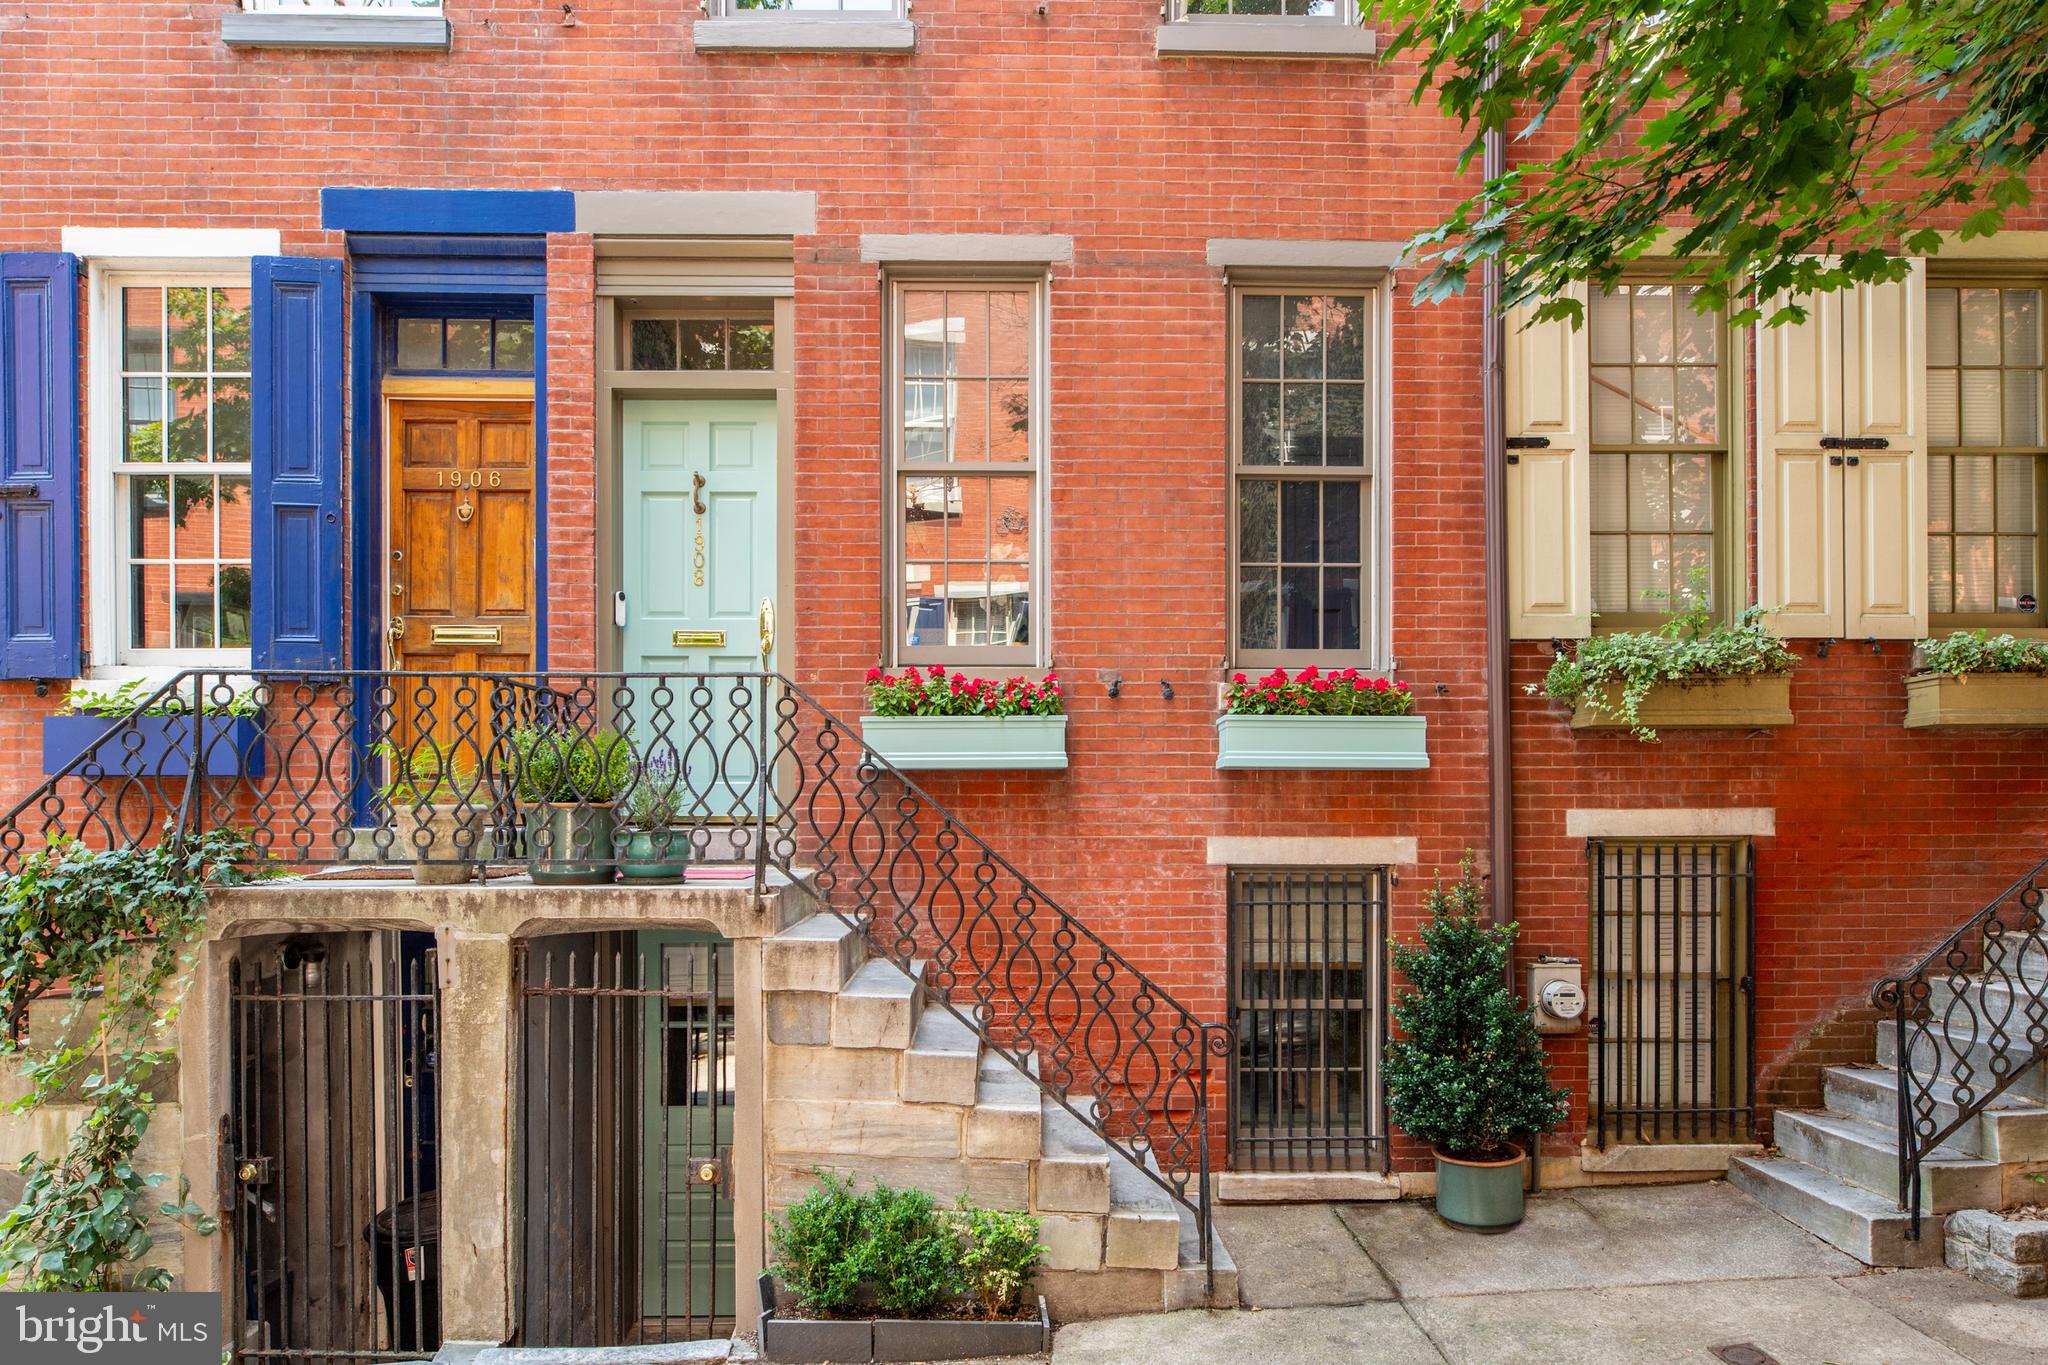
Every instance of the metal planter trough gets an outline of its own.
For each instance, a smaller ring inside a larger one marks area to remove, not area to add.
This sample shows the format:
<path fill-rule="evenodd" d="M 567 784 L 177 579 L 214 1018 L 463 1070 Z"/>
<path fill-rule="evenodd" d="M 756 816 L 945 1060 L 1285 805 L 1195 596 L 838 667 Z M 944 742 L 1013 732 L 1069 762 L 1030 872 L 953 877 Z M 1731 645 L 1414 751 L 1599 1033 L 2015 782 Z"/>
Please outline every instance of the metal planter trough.
<path fill-rule="evenodd" d="M 773 1362 L 900 1362 L 975 1359 L 1033 1355 L 1050 1350 L 1053 1332 L 1043 1298 L 1038 1298 L 1035 1319 L 1006 1321 L 865 1319 L 828 1321 L 779 1317 L 777 1307 L 783 1296 L 772 1275 L 763 1274 L 759 1280 L 762 1309 L 759 1326 L 762 1359 Z"/>
<path fill-rule="evenodd" d="M 195 721 L 191 715 L 142 715 L 120 718 L 88 714 L 46 716 L 43 721 L 43 775 L 54 775 L 79 755 L 92 751 L 86 763 L 96 765 L 109 777 L 181 777 L 190 775 Z M 198 718 L 201 765 L 205 776 L 262 776 L 264 769 L 264 747 L 260 722 L 252 716 L 210 715 Z M 110 737 L 123 724 L 129 727 L 126 734 Z"/>
<path fill-rule="evenodd" d="M 1425 716 L 1287 716 L 1223 715 L 1218 720 L 1218 770 L 1417 770 L 1429 767 Z"/>
<path fill-rule="evenodd" d="M 900 770 L 1061 769 L 1067 768 L 1066 716 L 939 716 L 883 717 L 869 715 L 860 718 L 864 742 Z"/>

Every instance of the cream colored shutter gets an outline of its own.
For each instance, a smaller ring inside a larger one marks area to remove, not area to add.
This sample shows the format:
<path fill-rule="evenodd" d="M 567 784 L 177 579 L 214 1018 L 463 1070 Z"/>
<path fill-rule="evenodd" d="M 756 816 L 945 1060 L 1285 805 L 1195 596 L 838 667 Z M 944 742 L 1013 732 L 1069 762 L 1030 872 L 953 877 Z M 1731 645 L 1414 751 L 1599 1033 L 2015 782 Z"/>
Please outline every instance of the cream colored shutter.
<path fill-rule="evenodd" d="M 1805 302 L 1805 322 L 1759 327 L 1758 601 L 1773 611 L 1772 628 L 1785 637 L 1838 637 L 1843 633 L 1844 597 L 1842 479 L 1820 441 L 1842 431 L 1842 295 L 1832 292 Z"/>
<path fill-rule="evenodd" d="M 1506 481 L 1510 636 L 1520 639 L 1583 638 L 1591 633 L 1589 389 L 1590 385 L 1586 331 L 1563 320 L 1528 326 L 1534 304 L 1512 310 L 1508 317 L 1505 359 L 1506 436 L 1546 438 L 1547 448 L 1511 449 Z M 1573 293 L 1583 306 L 1587 294 L 1581 285 Z"/>
<path fill-rule="evenodd" d="M 1860 286 L 1844 295 L 1844 434 L 1850 438 L 1885 438 L 1887 449 L 1844 450 L 1846 635 L 1857 638 L 1917 639 L 1926 635 L 1928 606 L 1926 519 L 1928 464 L 1925 413 L 1925 263 L 1914 260 L 1911 276 L 1898 283 Z"/>

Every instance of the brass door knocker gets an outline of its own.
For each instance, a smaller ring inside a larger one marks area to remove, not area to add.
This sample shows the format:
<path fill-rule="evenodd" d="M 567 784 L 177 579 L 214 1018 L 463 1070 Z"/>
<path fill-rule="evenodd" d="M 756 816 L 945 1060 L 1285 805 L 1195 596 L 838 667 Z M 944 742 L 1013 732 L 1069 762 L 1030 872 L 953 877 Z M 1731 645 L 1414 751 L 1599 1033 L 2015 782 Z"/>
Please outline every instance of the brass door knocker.
<path fill-rule="evenodd" d="M 706 580 L 706 542 L 704 530 L 705 505 L 702 494 L 706 484 L 705 476 L 697 472 L 693 476 L 693 507 L 695 518 L 695 528 L 692 561 L 692 581 L 694 587 L 703 588 Z"/>

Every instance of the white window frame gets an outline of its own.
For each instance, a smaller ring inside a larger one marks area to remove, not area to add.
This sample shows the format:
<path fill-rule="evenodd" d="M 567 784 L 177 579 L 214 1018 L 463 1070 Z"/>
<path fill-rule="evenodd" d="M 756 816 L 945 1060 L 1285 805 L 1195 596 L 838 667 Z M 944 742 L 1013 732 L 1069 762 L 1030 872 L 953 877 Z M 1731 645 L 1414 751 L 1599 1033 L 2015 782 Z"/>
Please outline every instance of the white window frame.
<path fill-rule="evenodd" d="M 947 667 L 1026 669 L 1048 668 L 1052 657 L 1051 575 L 1048 567 L 1051 475 L 1050 333 L 1050 275 L 1045 271 L 981 270 L 969 268 L 938 273 L 909 269 L 888 272 L 883 279 L 884 443 L 882 464 L 884 649 L 890 666 L 940 664 Z M 903 340 L 901 335 L 902 297 L 907 292 L 947 291 L 1025 290 L 1030 293 L 1033 336 L 1030 349 L 1029 410 L 1032 414 L 1029 461 L 988 467 L 997 475 L 1030 475 L 1033 482 L 1028 586 L 1031 640 L 1024 646 L 919 646 L 912 655 L 907 647 L 903 589 L 905 556 L 898 489 L 903 474 L 921 470 L 943 478 L 952 461 L 910 465 L 903 459 Z"/>
<path fill-rule="evenodd" d="M 95 677 L 168 674 L 184 668 L 217 668 L 246 671 L 253 665 L 251 648 L 128 649 L 124 499 L 120 474 L 152 473 L 156 466 L 126 466 L 123 460 L 121 291 L 128 287 L 205 286 L 251 289 L 251 265 L 249 257 L 96 261 L 89 265 L 87 514 L 90 638 L 88 662 Z M 250 475 L 253 494 L 253 472 L 247 465 L 204 466 L 208 472 Z"/>
<path fill-rule="evenodd" d="M 1336 12 L 1324 15 L 1249 14 L 1189 12 L 1188 0 L 1171 0 L 1169 13 L 1172 23 L 1245 23 L 1357 25 L 1362 22 L 1359 4 L 1354 0 L 1332 0 Z"/>
<path fill-rule="evenodd" d="M 703 0 L 708 17 L 716 18 L 773 21 L 788 19 L 825 22 L 854 21 L 882 22 L 908 19 L 911 0 L 891 0 L 887 9 L 872 8 L 857 10 L 835 9 L 775 9 L 741 8 L 740 0 Z"/>

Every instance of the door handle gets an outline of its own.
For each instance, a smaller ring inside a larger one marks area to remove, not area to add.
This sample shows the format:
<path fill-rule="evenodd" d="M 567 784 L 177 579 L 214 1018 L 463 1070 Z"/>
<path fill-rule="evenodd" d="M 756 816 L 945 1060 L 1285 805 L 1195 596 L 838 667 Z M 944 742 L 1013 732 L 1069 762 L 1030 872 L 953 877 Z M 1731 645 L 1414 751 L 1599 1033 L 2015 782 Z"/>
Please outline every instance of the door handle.
<path fill-rule="evenodd" d="M 386 632 L 388 639 L 394 650 L 406 635 L 406 623 L 403 615 L 393 615 L 388 624 Z"/>
<path fill-rule="evenodd" d="M 765 597 L 761 600 L 759 623 L 760 641 L 760 654 L 764 661 L 771 657 L 774 651 L 776 635 L 775 611 L 771 598 Z"/>
<path fill-rule="evenodd" d="M 693 478 L 693 513 L 700 518 L 705 514 L 707 510 L 702 497 L 703 491 L 706 485 L 706 478 L 700 473 L 694 473 Z"/>

